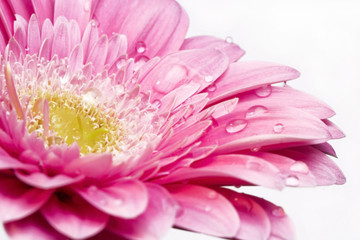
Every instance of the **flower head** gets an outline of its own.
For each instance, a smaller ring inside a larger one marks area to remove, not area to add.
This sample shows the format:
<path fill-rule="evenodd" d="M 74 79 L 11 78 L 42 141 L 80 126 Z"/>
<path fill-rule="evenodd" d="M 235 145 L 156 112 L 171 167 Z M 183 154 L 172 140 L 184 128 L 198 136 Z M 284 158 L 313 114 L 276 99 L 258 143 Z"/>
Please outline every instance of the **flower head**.
<path fill-rule="evenodd" d="M 346 179 L 328 155 L 336 156 L 334 150 L 326 141 L 343 136 L 340 130 L 328 120 L 334 113 L 326 104 L 287 85 L 280 87 L 272 84 L 297 78 L 300 73 L 289 67 L 272 63 L 237 61 L 245 53 L 236 44 L 209 36 L 185 38 L 188 22 L 186 13 L 175 1 L 169 0 L 38 1 L 10 1 L 2 3 L 1 10 L 0 129 L 0 216 L 11 239 L 31 239 L 34 234 L 39 240 L 58 239 L 160 239 L 173 226 L 221 237 L 241 239 L 267 239 L 271 236 L 290 240 L 294 237 L 291 223 L 282 208 L 260 198 L 230 190 L 224 186 L 259 185 L 272 188 L 342 184 Z"/>

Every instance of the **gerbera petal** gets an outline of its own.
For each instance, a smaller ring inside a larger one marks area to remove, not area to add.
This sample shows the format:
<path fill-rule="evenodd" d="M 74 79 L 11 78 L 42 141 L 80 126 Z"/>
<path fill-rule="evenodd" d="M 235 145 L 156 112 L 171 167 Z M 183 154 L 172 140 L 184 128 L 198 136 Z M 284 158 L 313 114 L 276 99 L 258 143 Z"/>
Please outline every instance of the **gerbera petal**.
<path fill-rule="evenodd" d="M 46 191 L 30 187 L 24 184 L 15 178 L 7 176 L 1 175 L 0 178 L 0 220 L 4 222 L 12 221 L 20 219 L 30 215 L 39 209 L 48 200 L 52 193 L 52 191 Z"/>
<path fill-rule="evenodd" d="M 55 0 L 54 9 L 54 22 L 60 16 L 64 16 L 65 17 L 69 20 L 73 19 L 76 20 L 80 27 L 82 32 L 83 32 L 90 18 L 91 8 L 91 0 L 78 0 L 74 1 L 62 0 Z"/>
<path fill-rule="evenodd" d="M 53 19 L 54 11 L 54 1 L 42 0 L 31 0 L 34 11 L 38 19 L 41 24 L 46 20 L 44 19 Z"/>
<path fill-rule="evenodd" d="M 42 214 L 51 226 L 61 233 L 71 238 L 80 239 L 87 238 L 95 235 L 104 229 L 107 223 L 108 219 L 108 215 L 98 210 L 77 195 L 70 195 L 65 197 L 60 194 L 68 194 L 66 193 L 57 193 L 52 196 L 45 206 L 41 210 Z"/>
<path fill-rule="evenodd" d="M 138 54 L 136 46 L 140 43 L 144 43 L 146 47 L 145 55 L 150 58 L 156 56 L 161 56 L 179 49 L 182 43 L 188 27 L 188 17 L 181 7 L 175 1 L 157 0 L 153 1 L 145 0 L 141 1 L 117 0 L 107 0 L 99 2 L 93 16 L 99 23 L 99 28 L 110 36 L 114 32 L 126 35 L 128 40 L 128 54 L 132 57 Z M 135 29 L 133 26 L 137 26 Z"/>
<path fill-rule="evenodd" d="M 127 46 L 127 39 L 125 35 L 117 34 L 113 34 L 113 36 L 109 39 L 108 54 L 107 52 L 106 63 L 110 66 L 112 66 L 116 60 L 121 56 L 126 54 Z"/>
<path fill-rule="evenodd" d="M 26 218 L 20 220 L 7 223 L 4 225 L 7 233 L 12 240 L 66 240 L 69 238 L 59 233 L 49 225 L 45 219 L 38 213 L 35 214 L 30 216 Z"/>
<path fill-rule="evenodd" d="M 166 190 L 159 186 L 154 184 L 149 183 L 147 187 L 149 195 L 149 202 L 147 207 L 145 211 L 140 215 L 134 219 L 125 220 L 118 218 L 113 218 L 110 220 L 108 228 L 112 231 L 116 233 L 129 239 L 142 239 L 153 240 L 162 239 L 166 233 L 172 226 L 175 220 L 175 216 L 178 209 L 177 203 L 172 199 L 170 194 Z"/>
<path fill-rule="evenodd" d="M 176 170 L 166 177 L 157 180 L 162 183 L 179 182 L 189 180 L 193 181 L 207 179 L 211 180 L 211 178 L 232 178 L 241 180 L 244 184 L 253 183 L 251 184 L 261 185 L 278 189 L 280 189 L 284 186 L 283 180 L 279 174 L 280 172 L 278 168 L 268 162 L 256 157 L 247 155 L 234 154 L 230 155 L 223 155 L 212 157 L 194 162 L 191 166 L 191 168 L 184 168 Z M 219 179 L 216 183 L 221 184 L 221 180 Z M 209 184 L 213 184 L 213 181 L 209 181 Z"/>
<path fill-rule="evenodd" d="M 52 56 L 57 55 L 61 58 L 67 57 L 69 55 L 70 47 L 70 38 L 69 25 L 66 19 L 60 21 L 59 19 L 58 19 L 54 27 L 54 37 L 52 47 Z"/>
<path fill-rule="evenodd" d="M 15 174 L 20 180 L 32 186 L 42 189 L 53 189 L 65 186 L 81 181 L 84 177 L 83 175 L 80 175 L 76 177 L 71 177 L 66 175 L 60 174 L 58 174 L 54 176 L 49 176 L 41 172 L 32 172 L 30 173 L 22 171 L 16 171 Z"/>
<path fill-rule="evenodd" d="M 24 19 L 29 20 L 32 13 L 34 12 L 31 1 L 26 1 L 12 0 L 7 1 L 11 4 L 14 11 L 14 13 L 21 15 Z"/>
<path fill-rule="evenodd" d="M 244 62 L 240 62 L 232 63 L 229 68 L 224 75 L 223 75 L 216 81 L 214 86 L 216 91 L 206 90 L 209 94 L 210 101 L 209 104 L 215 103 L 222 99 L 226 99 L 239 93 L 258 88 L 258 87 L 273 83 L 285 81 L 293 79 L 299 77 L 299 72 L 294 69 L 287 66 L 274 64 L 274 63 L 263 62 L 249 61 Z"/>
<path fill-rule="evenodd" d="M 41 40 L 39 23 L 37 19 L 36 15 L 32 15 L 29 21 L 28 26 L 27 42 L 29 54 L 36 54 L 39 52 L 41 44 Z"/>
<path fill-rule="evenodd" d="M 2 27 L 3 27 L 7 36 L 8 37 L 3 39 L 6 40 L 13 34 L 13 23 L 15 19 L 9 4 L 7 1 L 0 1 L 0 18 L 2 23 Z M 1 35 L 3 35 L 2 33 Z"/>
<path fill-rule="evenodd" d="M 185 39 L 181 47 L 181 50 L 191 49 L 212 48 L 217 49 L 225 53 L 229 58 L 230 62 L 234 62 L 241 58 L 245 53 L 245 51 L 238 46 L 238 45 L 228 41 L 211 36 L 197 36 Z"/>
<path fill-rule="evenodd" d="M 256 197 L 248 195 L 248 197 L 252 199 L 260 205 L 266 212 L 271 223 L 271 234 L 269 238 L 269 239 L 273 239 L 292 240 L 296 239 L 294 227 L 290 219 L 282 208 L 271 203 L 263 199 Z"/>
<path fill-rule="evenodd" d="M 166 187 L 174 198 L 179 204 L 181 208 L 181 213 L 177 216 L 175 224 L 176 226 L 190 230 L 221 237 L 233 237 L 237 232 L 240 222 L 237 212 L 230 202 L 224 197 L 213 190 L 201 186 L 191 185 L 167 185 Z"/>
<path fill-rule="evenodd" d="M 255 201 L 248 195 L 241 193 L 236 192 L 228 189 L 221 188 L 217 188 L 216 191 L 217 191 L 228 199 L 233 205 L 237 211 L 241 220 L 241 223 L 237 232 L 236 237 L 237 239 L 260 240 L 267 240 L 270 235 L 271 231 L 271 223 L 267 214 L 265 210 Z"/>
<path fill-rule="evenodd" d="M 87 57 L 87 62 L 92 62 L 94 66 L 96 72 L 98 72 L 102 69 L 103 69 L 106 59 L 108 50 L 108 39 L 106 35 L 102 35 L 92 49 L 89 54 L 88 59 Z"/>
<path fill-rule="evenodd" d="M 39 169 L 35 166 L 30 164 L 25 164 L 10 156 L 4 149 L 0 148 L 0 170 L 19 169 L 29 171 L 35 171 Z"/>
<path fill-rule="evenodd" d="M 327 119 L 324 119 L 323 121 L 328 127 L 328 131 L 330 132 L 332 139 L 336 139 L 345 137 L 345 134 L 341 131 L 339 127 L 334 124 L 334 123 Z"/>
<path fill-rule="evenodd" d="M 88 187 L 84 188 L 78 188 L 77 191 L 81 196 L 94 206 L 104 212 L 110 215 L 122 218 L 133 218 L 137 216 L 142 213 L 145 209 L 148 203 L 148 195 L 146 187 L 140 182 L 135 180 L 120 180 L 112 185 L 106 186 L 100 186 L 92 185 Z"/>

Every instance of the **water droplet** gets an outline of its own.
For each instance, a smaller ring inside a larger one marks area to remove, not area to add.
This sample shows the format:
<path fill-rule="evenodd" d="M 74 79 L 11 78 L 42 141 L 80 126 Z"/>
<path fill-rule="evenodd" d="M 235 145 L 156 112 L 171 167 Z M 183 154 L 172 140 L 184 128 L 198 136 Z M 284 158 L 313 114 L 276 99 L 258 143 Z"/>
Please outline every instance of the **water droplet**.
<path fill-rule="evenodd" d="M 297 161 L 290 166 L 290 171 L 295 172 L 306 174 L 309 172 L 309 168 L 308 167 L 304 162 L 300 161 Z"/>
<path fill-rule="evenodd" d="M 207 212 L 210 212 L 212 208 L 209 206 L 207 206 L 203 209 Z"/>
<path fill-rule="evenodd" d="M 268 109 L 265 107 L 260 105 L 256 105 L 251 107 L 247 110 L 246 117 L 246 118 L 250 118 L 253 117 L 258 116 L 267 112 Z"/>
<path fill-rule="evenodd" d="M 206 90 L 209 92 L 213 92 L 217 90 L 215 89 L 217 89 L 215 84 L 211 84 L 213 85 L 208 86 Z"/>
<path fill-rule="evenodd" d="M 123 200 L 119 199 L 118 199 L 114 201 L 114 205 L 117 206 L 121 206 L 123 204 Z"/>
<path fill-rule="evenodd" d="M 146 49 L 146 44 L 144 42 L 140 41 L 138 41 L 135 46 L 135 49 L 137 53 L 142 54 L 146 52 L 147 48 Z"/>
<path fill-rule="evenodd" d="M 93 194 L 97 192 L 96 191 L 99 189 L 95 186 L 93 185 L 88 188 L 88 192 L 89 194 Z"/>
<path fill-rule="evenodd" d="M 93 27 L 97 27 L 98 26 L 98 22 L 94 19 L 93 18 L 90 22 L 91 26 Z"/>
<path fill-rule="evenodd" d="M 241 209 L 246 211 L 249 212 L 252 210 L 253 206 L 252 202 L 248 199 L 244 198 L 234 197 L 233 199 L 234 205 L 237 209 Z"/>
<path fill-rule="evenodd" d="M 158 108 L 160 108 L 162 104 L 160 100 L 154 100 L 152 103 L 153 107 Z"/>
<path fill-rule="evenodd" d="M 249 150 L 252 152 L 258 152 L 260 149 L 260 147 L 254 147 Z"/>
<path fill-rule="evenodd" d="M 233 43 L 233 38 L 230 36 L 228 36 L 225 38 L 225 42 L 231 44 Z"/>
<path fill-rule="evenodd" d="M 84 10 L 85 12 L 89 12 L 91 7 L 91 1 L 86 1 L 84 5 Z"/>
<path fill-rule="evenodd" d="M 272 94 L 272 89 L 271 85 L 266 85 L 268 86 L 264 86 L 259 88 L 255 90 L 255 94 L 259 97 L 265 98 L 266 97 L 270 96 L 271 92 Z"/>
<path fill-rule="evenodd" d="M 295 175 L 290 175 L 286 178 L 285 183 L 288 187 L 289 186 L 295 187 L 299 185 L 299 178 Z"/>
<path fill-rule="evenodd" d="M 275 124 L 273 128 L 274 133 L 279 133 L 283 132 L 284 128 L 283 124 L 279 123 L 277 124 Z"/>
<path fill-rule="evenodd" d="M 258 161 L 253 159 L 249 159 L 251 160 L 248 160 L 246 164 L 246 168 L 250 169 L 251 170 L 258 170 L 262 168 L 262 166 L 261 162 Z"/>
<path fill-rule="evenodd" d="M 214 79 L 214 77 L 210 75 L 206 75 L 208 76 L 204 76 L 206 77 L 204 78 L 207 83 L 208 81 L 208 83 L 213 81 Z"/>
<path fill-rule="evenodd" d="M 272 215 L 276 217 L 285 217 L 286 215 L 286 214 L 282 207 L 278 207 L 272 210 Z"/>
<path fill-rule="evenodd" d="M 208 198 L 211 199 L 216 199 L 218 197 L 218 193 L 216 191 L 212 191 L 208 193 Z"/>
<path fill-rule="evenodd" d="M 100 202 L 101 205 L 106 205 L 107 203 L 108 202 L 104 199 L 101 199 Z"/>
<path fill-rule="evenodd" d="M 236 133 L 242 131 L 247 125 L 247 121 L 243 119 L 237 119 L 235 120 L 234 120 L 228 123 L 226 127 L 226 131 L 229 133 Z"/>

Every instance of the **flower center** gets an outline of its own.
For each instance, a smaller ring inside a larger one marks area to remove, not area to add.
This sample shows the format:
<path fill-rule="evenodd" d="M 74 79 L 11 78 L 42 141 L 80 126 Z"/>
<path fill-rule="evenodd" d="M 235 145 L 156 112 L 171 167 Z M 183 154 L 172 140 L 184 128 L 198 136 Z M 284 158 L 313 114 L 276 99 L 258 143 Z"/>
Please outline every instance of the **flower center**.
<path fill-rule="evenodd" d="M 119 119 L 112 114 L 110 109 L 90 103 L 86 102 L 83 97 L 67 92 L 50 92 L 52 91 L 43 92 L 39 91 L 37 96 L 32 97 L 29 103 L 29 112 L 27 118 L 27 125 L 29 132 L 36 132 L 40 138 L 42 137 L 47 145 L 60 144 L 65 143 L 69 145 L 76 141 L 79 146 L 81 154 L 120 151 L 119 144 L 123 136 L 123 131 Z"/>

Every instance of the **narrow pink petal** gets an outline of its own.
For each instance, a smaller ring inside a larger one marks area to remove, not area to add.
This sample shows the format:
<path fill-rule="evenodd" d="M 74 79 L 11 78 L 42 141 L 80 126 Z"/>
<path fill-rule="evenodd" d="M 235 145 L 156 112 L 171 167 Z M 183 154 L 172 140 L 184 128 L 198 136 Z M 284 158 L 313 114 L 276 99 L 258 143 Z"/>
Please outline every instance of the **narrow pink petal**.
<path fill-rule="evenodd" d="M 69 62 L 70 68 L 72 72 L 75 72 L 81 69 L 83 65 L 84 59 L 84 54 L 82 46 L 82 44 L 78 44 L 77 46 L 73 48 L 72 52 L 70 54 L 69 58 Z"/>
<path fill-rule="evenodd" d="M 0 220 L 4 222 L 12 221 L 20 219 L 28 216 L 38 210 L 41 206 L 45 204 L 51 195 L 53 191 L 46 191 L 30 187 L 24 184 L 15 178 L 1 175 L 0 178 Z"/>
<path fill-rule="evenodd" d="M 106 226 L 108 219 L 108 215 L 96 209 L 80 197 L 76 195 L 62 195 L 68 193 L 55 193 L 50 199 L 46 205 L 41 210 L 42 214 L 51 226 L 61 233 L 71 238 L 80 239 L 91 237 L 102 231 Z"/>
<path fill-rule="evenodd" d="M 91 0 L 80 0 L 76 1 L 60 0 L 55 0 L 54 11 L 54 21 L 56 21 L 59 16 L 63 16 L 67 18 L 69 20 L 73 19 L 77 21 L 79 24 L 82 33 L 85 29 L 86 25 L 88 22 L 90 18 L 91 8 Z"/>
<path fill-rule="evenodd" d="M 311 146 L 325 153 L 326 154 L 331 155 L 329 156 L 337 157 L 337 155 L 334 149 L 329 143 L 326 142 L 324 143 Z"/>
<path fill-rule="evenodd" d="M 109 153 L 101 153 L 97 154 L 88 154 L 80 158 L 75 159 L 66 165 L 64 169 L 64 172 L 71 175 L 75 174 L 79 174 L 84 175 L 90 178 L 101 179 L 105 177 L 109 172 L 112 166 L 112 155 Z"/>
<path fill-rule="evenodd" d="M 153 240 L 162 239 L 175 222 L 175 218 L 178 207 L 177 203 L 173 200 L 170 194 L 164 189 L 158 185 L 152 184 L 147 184 L 147 187 L 149 195 L 149 202 L 147 207 L 145 211 L 140 215 L 134 219 L 128 219 L 112 218 L 109 223 L 108 229 L 119 235 L 124 236 L 129 239 L 142 239 Z"/>
<path fill-rule="evenodd" d="M 99 2 L 93 16 L 98 20 L 100 29 L 109 35 L 114 32 L 126 35 L 128 39 L 128 51 L 130 58 L 140 53 L 136 51 L 138 43 L 144 43 L 146 47 L 145 55 L 149 58 L 156 56 L 163 56 L 168 53 L 173 52 L 179 49 L 182 43 L 188 27 L 188 18 L 185 12 L 176 1 L 158 0 L 154 1 L 146 0 L 131 0 L 105 0 Z"/>
<path fill-rule="evenodd" d="M 36 15 L 33 14 L 30 19 L 28 25 L 28 29 L 27 40 L 28 44 L 29 54 L 35 54 L 39 52 L 41 43 L 40 28 L 39 23 L 37 19 Z"/>
<path fill-rule="evenodd" d="M 25 173 L 27 172 L 21 171 L 16 171 L 15 173 L 18 178 L 25 183 L 40 189 L 53 189 L 69 185 L 78 182 L 82 180 L 84 176 L 82 175 L 81 175 L 77 177 L 72 177 L 65 175 L 60 174 L 53 176 L 49 176 L 41 172 Z"/>
<path fill-rule="evenodd" d="M 0 17 L 2 24 L 3 22 L 4 34 L 5 32 L 7 36 L 6 40 L 10 38 L 13 34 L 13 23 L 15 20 L 15 18 L 8 1 L 0 1 Z"/>
<path fill-rule="evenodd" d="M 209 91 L 209 89 L 205 90 L 209 93 L 210 104 L 217 102 L 222 99 L 231 97 L 239 93 L 258 88 L 258 87 L 273 83 L 285 81 L 293 79 L 299 77 L 299 72 L 292 68 L 285 66 L 272 63 L 263 62 L 245 61 L 239 61 L 241 62 L 232 63 L 226 73 L 223 75 L 216 81 L 214 87 L 217 89 L 214 91 Z"/>
<path fill-rule="evenodd" d="M 14 8 L 14 13 L 17 14 L 21 15 L 22 17 L 28 21 L 29 20 L 31 15 L 34 11 L 32 6 L 31 1 L 26 1 L 12 0 L 8 0 L 8 1 L 12 6 L 13 10 Z"/>
<path fill-rule="evenodd" d="M 256 197 L 248 195 L 247 196 L 259 204 L 266 212 L 268 216 L 271 223 L 271 235 L 269 239 L 291 240 L 295 240 L 296 239 L 295 234 L 295 232 L 293 224 L 282 208 L 271 203 L 263 199 Z"/>
<path fill-rule="evenodd" d="M 116 33 L 109 39 L 108 50 L 106 61 L 106 65 L 107 64 L 110 66 L 121 56 L 126 54 L 127 48 L 127 39 L 125 35 L 118 34 Z"/>
<path fill-rule="evenodd" d="M 39 169 L 35 166 L 30 164 L 26 164 L 22 162 L 17 159 L 10 156 L 4 149 L 0 148 L 0 170 L 10 170 L 18 169 L 30 171 L 35 171 Z M 1 134 L 0 136 L 1 138 Z"/>
<path fill-rule="evenodd" d="M 87 57 L 87 62 L 92 62 L 95 69 L 95 72 L 100 72 L 104 67 L 105 62 L 106 60 L 108 49 L 108 39 L 106 35 L 102 35 L 92 49 L 89 54 L 88 59 Z"/>
<path fill-rule="evenodd" d="M 95 20 L 93 20 L 88 23 L 82 36 L 82 38 L 81 42 L 83 46 L 84 50 L 84 58 L 86 61 L 88 57 L 94 45 L 95 45 L 99 38 L 99 31 L 97 27 L 96 26 Z"/>
<path fill-rule="evenodd" d="M 41 26 L 43 22 L 44 24 L 45 19 L 48 19 L 46 18 L 53 20 L 54 8 L 54 1 L 44 0 L 31 0 L 35 13 L 40 23 Z"/>
<path fill-rule="evenodd" d="M 40 58 L 44 58 L 45 59 L 50 60 L 52 51 L 51 52 L 52 45 L 49 39 L 44 39 L 41 45 L 38 55 Z"/>
<path fill-rule="evenodd" d="M 52 47 L 52 56 L 56 55 L 60 58 L 68 57 L 70 49 L 70 38 L 69 25 L 67 21 L 65 19 L 60 21 L 59 18 L 54 27 L 54 37 Z"/>
<path fill-rule="evenodd" d="M 14 37 L 18 42 L 20 46 L 24 49 L 27 47 L 27 37 L 28 21 L 26 21 L 23 17 L 19 15 L 14 15 L 16 16 L 16 20 L 14 23 Z"/>
<path fill-rule="evenodd" d="M 184 168 L 176 170 L 166 177 L 160 179 L 157 181 L 161 183 L 178 182 L 189 180 L 193 182 L 204 179 L 219 178 L 219 183 L 216 185 L 222 184 L 221 178 L 231 178 L 241 180 L 245 184 L 250 184 L 260 185 L 277 189 L 281 189 L 284 185 L 283 180 L 280 175 L 279 169 L 268 162 L 253 156 L 236 154 L 228 155 L 221 155 L 213 157 L 209 157 L 203 160 L 200 160 L 193 163 L 190 168 Z M 234 180 L 234 184 L 240 182 Z"/>
<path fill-rule="evenodd" d="M 68 240 L 68 238 L 58 232 L 50 226 L 40 214 L 35 214 L 25 218 L 17 221 L 11 222 L 5 224 L 5 229 L 7 233 L 12 240 Z"/>
<path fill-rule="evenodd" d="M 240 220 L 236 211 L 232 204 L 224 197 L 213 190 L 201 186 L 191 185 L 168 185 L 166 187 L 174 199 L 179 203 L 181 210 L 180 214 L 177 216 L 175 224 L 176 226 L 190 230 L 203 233 L 221 237 L 233 237 L 239 228 Z"/>
<path fill-rule="evenodd" d="M 271 231 L 271 224 L 268 216 L 265 210 L 255 201 L 249 196 L 245 194 L 236 192 L 231 190 L 222 188 L 218 188 L 217 191 L 228 199 L 233 205 L 237 211 L 241 220 L 241 223 L 236 235 L 236 239 L 261 240 L 267 240 L 270 235 Z"/>
<path fill-rule="evenodd" d="M 172 91 L 180 86 L 191 82 L 192 83 L 200 84 L 199 92 L 210 85 L 227 69 L 229 61 L 226 55 L 219 50 L 211 49 L 197 49 L 193 50 L 186 50 L 171 54 L 163 58 L 141 82 L 142 90 L 144 92 L 153 89 L 153 100 Z"/>
<path fill-rule="evenodd" d="M 74 20 L 70 20 L 70 50 L 72 50 L 76 45 L 80 44 L 81 40 L 81 34 L 80 29 L 78 23 Z"/>
<path fill-rule="evenodd" d="M 108 214 L 114 216 L 127 219 L 136 217 L 142 213 L 145 209 L 148 203 L 148 195 L 146 187 L 140 182 L 135 180 L 122 180 L 109 186 L 93 185 L 77 189 L 77 192 L 85 199 L 95 207 Z"/>
<path fill-rule="evenodd" d="M 239 101 L 238 98 L 234 98 L 232 99 L 226 100 L 212 106 L 214 108 L 214 112 L 212 113 L 212 117 L 214 117 L 216 119 L 226 115 L 232 112 L 236 107 Z"/>
<path fill-rule="evenodd" d="M 308 146 L 302 146 L 304 147 L 299 147 L 291 149 L 286 149 L 277 151 L 276 153 L 280 154 L 298 161 L 303 161 L 309 167 L 310 171 L 316 178 L 317 184 L 321 185 L 344 184 L 347 180 L 337 165 L 333 161 L 332 159 L 318 149 Z"/>
<path fill-rule="evenodd" d="M 326 126 L 322 121 L 310 114 L 295 108 L 274 108 L 268 109 L 261 107 L 260 111 L 251 111 L 250 115 L 248 111 L 236 111 L 215 120 L 216 127 L 210 129 L 207 135 L 203 136 L 203 145 L 220 145 L 216 151 L 221 153 L 247 149 L 253 149 L 257 151 L 262 148 L 283 148 L 287 144 L 300 145 L 305 144 L 315 144 L 327 141 L 330 137 Z"/>
<path fill-rule="evenodd" d="M 254 106 L 273 107 L 293 107 L 298 108 L 311 114 L 315 116 L 320 119 L 324 119 L 332 117 L 335 113 L 327 104 L 316 98 L 310 95 L 297 90 L 287 86 L 283 87 L 268 86 L 266 87 L 260 88 L 254 91 L 250 91 L 245 93 L 239 94 L 237 96 L 242 104 L 238 106 L 245 111 L 250 108 Z M 266 98 L 261 94 L 265 94 Z"/>
<path fill-rule="evenodd" d="M 334 124 L 334 123 L 327 119 L 324 119 L 323 121 L 328 127 L 328 131 L 330 132 L 332 139 L 336 139 L 345 137 L 345 134 L 341 131 L 339 127 Z"/>
<path fill-rule="evenodd" d="M 52 45 L 54 34 L 54 27 L 52 23 L 49 19 L 46 19 L 43 23 L 41 33 L 41 38 L 43 42 L 45 39 L 49 39 L 49 40 L 51 44 Z"/>
<path fill-rule="evenodd" d="M 6 45 L 5 54 L 5 58 L 9 61 L 11 62 L 11 60 L 19 61 L 21 56 L 23 55 L 23 50 L 21 46 L 19 44 L 16 39 L 12 38 L 10 38 L 10 39 L 7 46 Z M 13 55 L 14 59 L 11 59 Z"/>
<path fill-rule="evenodd" d="M 245 51 L 238 46 L 238 45 L 231 42 L 227 42 L 225 39 L 221 39 L 211 36 L 197 36 L 185 39 L 181 47 L 181 50 L 194 49 L 208 48 L 212 48 L 217 49 L 225 53 L 229 58 L 230 62 L 235 62 L 242 57 L 245 53 Z"/>

